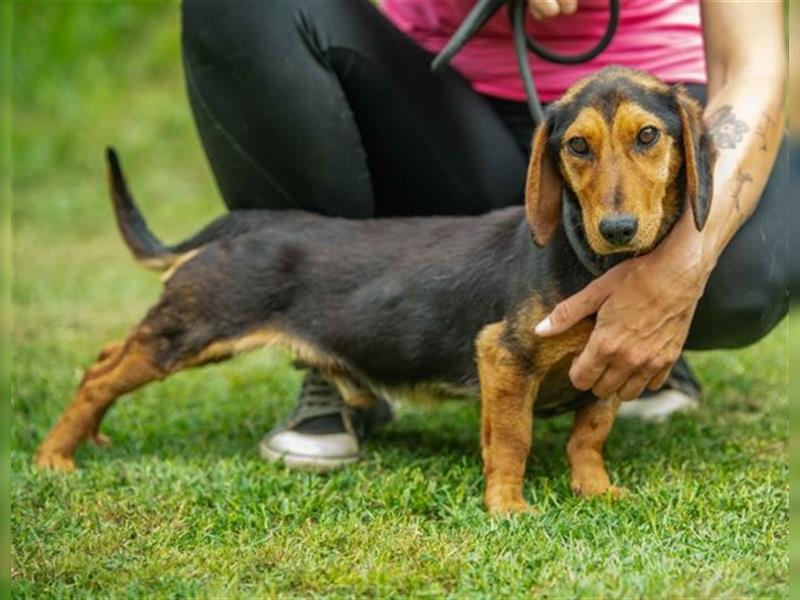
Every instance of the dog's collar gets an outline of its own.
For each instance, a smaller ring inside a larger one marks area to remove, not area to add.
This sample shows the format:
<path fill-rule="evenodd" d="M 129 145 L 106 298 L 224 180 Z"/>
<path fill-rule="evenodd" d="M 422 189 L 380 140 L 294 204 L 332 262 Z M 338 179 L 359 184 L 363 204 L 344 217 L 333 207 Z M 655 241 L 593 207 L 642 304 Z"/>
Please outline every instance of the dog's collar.
<path fill-rule="evenodd" d="M 598 277 L 614 266 L 632 255 L 631 253 L 622 253 L 602 256 L 595 253 L 590 247 L 586 238 L 579 206 L 576 197 L 566 186 L 562 193 L 562 218 L 564 227 L 569 244 L 583 267 L 594 277 Z"/>

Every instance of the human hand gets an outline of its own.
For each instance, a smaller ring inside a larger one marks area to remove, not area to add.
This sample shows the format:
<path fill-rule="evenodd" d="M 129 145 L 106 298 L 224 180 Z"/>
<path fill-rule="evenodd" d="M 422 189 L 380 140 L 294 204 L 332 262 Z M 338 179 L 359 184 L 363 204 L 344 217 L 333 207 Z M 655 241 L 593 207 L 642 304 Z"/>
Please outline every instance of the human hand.
<path fill-rule="evenodd" d="M 558 304 L 536 328 L 537 335 L 548 337 L 565 331 L 581 320 L 596 313 L 595 327 L 583 352 L 574 360 L 569 373 L 573 386 L 580 390 L 591 390 L 598 398 L 608 398 L 616 392 L 622 400 L 635 399 L 647 387 L 652 390 L 659 389 L 667 378 L 684 345 L 695 309 L 711 270 L 708 259 L 704 256 L 699 235 L 683 217 L 669 236 L 651 253 L 624 261 L 593 281 L 582 290 Z"/>
<path fill-rule="evenodd" d="M 528 0 L 529 9 L 535 19 L 539 20 L 543 20 L 560 15 L 571 15 L 575 13 L 577 9 L 578 0 Z"/>

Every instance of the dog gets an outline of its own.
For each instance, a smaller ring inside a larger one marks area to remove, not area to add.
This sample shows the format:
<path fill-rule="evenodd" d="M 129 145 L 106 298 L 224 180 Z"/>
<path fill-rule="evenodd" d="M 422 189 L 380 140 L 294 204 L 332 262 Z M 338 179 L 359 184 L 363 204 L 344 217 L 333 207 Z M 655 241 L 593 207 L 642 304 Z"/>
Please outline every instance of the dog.
<path fill-rule="evenodd" d="M 162 297 L 125 339 L 107 345 L 86 372 L 74 398 L 35 454 L 38 467 L 74 470 L 74 452 L 82 441 L 109 442 L 99 431 L 101 419 L 119 396 L 186 368 L 224 360 L 244 351 L 275 344 L 289 348 L 300 362 L 317 369 L 338 388 L 347 404 L 364 409 L 381 393 L 481 394 L 481 441 L 487 510 L 504 514 L 529 510 L 522 493 L 525 466 L 531 445 L 533 417 L 575 411 L 574 423 L 567 446 L 572 490 L 581 495 L 619 494 L 605 471 L 602 450 L 620 400 L 616 396 L 600 399 L 571 387 L 567 369 L 585 345 L 594 323 L 587 319 L 560 336 L 545 339 L 535 336 L 534 327 L 558 302 L 585 287 L 598 272 L 621 260 L 653 249 L 685 210 L 691 210 L 698 231 L 706 222 L 712 194 L 713 146 L 701 119 L 701 106 L 680 86 L 670 86 L 645 73 L 614 66 L 577 82 L 556 102 L 534 134 L 523 205 L 476 216 L 347 220 L 294 211 L 232 211 L 184 242 L 167 247 L 151 233 L 130 195 L 115 151 L 107 150 L 111 194 L 119 231 L 138 262 L 164 272 Z"/>

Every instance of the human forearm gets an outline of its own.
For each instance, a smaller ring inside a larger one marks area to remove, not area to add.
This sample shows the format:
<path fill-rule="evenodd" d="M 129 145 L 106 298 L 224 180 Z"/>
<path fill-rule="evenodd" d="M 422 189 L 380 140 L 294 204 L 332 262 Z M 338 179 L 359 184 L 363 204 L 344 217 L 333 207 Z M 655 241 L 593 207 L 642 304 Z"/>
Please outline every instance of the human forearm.
<path fill-rule="evenodd" d="M 758 76 L 737 76 L 713 92 L 705 111 L 705 117 L 717 151 L 717 158 L 714 170 L 714 192 L 708 219 L 703 230 L 698 232 L 688 211 L 654 254 L 662 257 L 666 262 L 681 265 L 683 280 L 700 295 L 721 254 L 734 235 L 754 211 L 770 174 L 783 136 L 784 102 L 782 75 L 777 73 Z"/>
<path fill-rule="evenodd" d="M 720 255 L 735 234 L 755 209 L 771 171 L 784 133 L 786 60 L 783 39 L 783 4 L 774 0 L 765 2 L 742 2 L 734 4 L 715 2 L 702 3 L 708 71 L 708 100 L 704 116 L 718 152 L 714 173 L 714 192 L 708 221 L 701 235 L 704 268 L 708 272 L 713 269 Z"/>
<path fill-rule="evenodd" d="M 772 169 L 784 133 L 784 83 L 782 73 L 763 76 L 749 76 L 742 74 L 723 85 L 709 100 L 705 113 L 705 118 L 716 146 L 718 155 L 714 171 L 714 193 L 708 220 L 702 235 L 703 260 L 707 269 L 713 269 L 718 258 L 733 236 L 755 209 Z"/>

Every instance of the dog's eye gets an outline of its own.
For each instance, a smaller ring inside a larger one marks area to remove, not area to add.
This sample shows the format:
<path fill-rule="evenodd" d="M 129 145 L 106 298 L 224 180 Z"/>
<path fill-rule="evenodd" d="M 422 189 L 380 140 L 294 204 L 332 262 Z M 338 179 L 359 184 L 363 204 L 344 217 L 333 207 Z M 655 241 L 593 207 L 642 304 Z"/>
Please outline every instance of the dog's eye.
<path fill-rule="evenodd" d="M 589 152 L 589 148 L 588 144 L 584 138 L 580 137 L 574 137 L 567 140 L 567 145 L 569 149 L 574 155 L 579 156 L 586 156 Z"/>
<path fill-rule="evenodd" d="M 652 126 L 647 126 L 640 130 L 637 137 L 637 141 L 643 146 L 650 146 L 655 143 L 658 139 L 660 135 L 658 129 Z"/>

